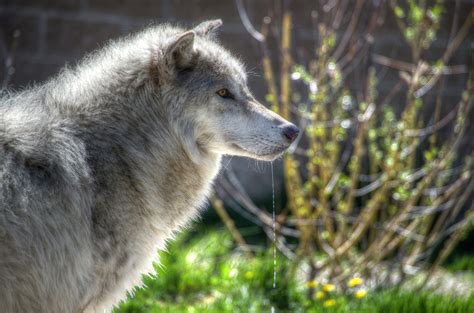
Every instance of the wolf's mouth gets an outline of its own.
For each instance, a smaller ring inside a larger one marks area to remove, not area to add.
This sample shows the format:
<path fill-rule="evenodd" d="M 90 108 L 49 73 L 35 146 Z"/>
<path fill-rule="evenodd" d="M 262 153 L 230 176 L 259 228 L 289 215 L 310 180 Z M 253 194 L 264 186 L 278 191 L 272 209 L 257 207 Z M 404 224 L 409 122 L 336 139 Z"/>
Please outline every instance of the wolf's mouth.
<path fill-rule="evenodd" d="M 232 146 L 238 150 L 242 151 L 245 154 L 250 157 L 263 160 L 270 161 L 271 161 L 277 158 L 287 150 L 289 146 L 272 146 L 272 151 L 267 151 L 257 152 L 251 151 L 247 149 L 236 143 L 233 143 Z"/>

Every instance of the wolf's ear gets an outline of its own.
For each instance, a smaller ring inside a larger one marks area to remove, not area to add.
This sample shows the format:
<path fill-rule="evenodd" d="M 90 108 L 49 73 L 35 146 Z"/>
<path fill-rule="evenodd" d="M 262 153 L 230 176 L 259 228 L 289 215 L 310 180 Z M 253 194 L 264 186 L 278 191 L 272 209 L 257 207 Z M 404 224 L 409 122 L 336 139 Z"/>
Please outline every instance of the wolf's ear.
<path fill-rule="evenodd" d="M 201 23 L 192 29 L 199 35 L 214 38 L 216 34 L 216 30 L 221 27 L 223 23 L 221 19 L 215 19 L 217 20 L 212 20 L 206 21 Z"/>
<path fill-rule="evenodd" d="M 195 31 L 188 31 L 183 33 L 176 39 L 170 44 L 166 51 L 166 61 L 167 65 L 171 68 L 178 69 L 182 69 L 187 68 L 192 66 L 193 60 L 195 56 L 194 45 Z"/>

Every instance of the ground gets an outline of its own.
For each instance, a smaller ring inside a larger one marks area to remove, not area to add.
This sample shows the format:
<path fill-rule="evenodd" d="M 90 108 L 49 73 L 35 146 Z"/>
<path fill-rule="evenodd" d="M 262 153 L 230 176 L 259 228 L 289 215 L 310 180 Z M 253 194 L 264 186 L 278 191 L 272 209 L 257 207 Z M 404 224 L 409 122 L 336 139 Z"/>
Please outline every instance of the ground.
<path fill-rule="evenodd" d="M 405 290 L 392 289 L 378 292 L 368 290 L 366 295 L 359 300 L 352 291 L 343 295 L 336 290 L 324 294 L 324 299 L 307 300 L 307 284 L 286 280 L 283 273 L 287 272 L 290 263 L 280 256 L 277 260 L 278 275 L 277 288 L 273 290 L 273 260 L 272 251 L 257 250 L 255 259 L 249 260 L 236 250 L 234 244 L 225 230 L 204 230 L 186 232 L 170 245 L 169 251 L 161 252 L 162 265 L 156 266 L 157 276 L 144 277 L 144 288 L 137 288 L 134 293 L 116 309 L 113 313 L 137 312 L 270 312 L 273 304 L 278 312 L 359 312 L 369 313 L 373 312 L 396 313 L 405 312 L 416 313 L 428 312 L 433 313 L 474 312 L 474 293 L 462 296 L 455 296 L 424 291 L 416 293 Z M 474 258 L 465 256 L 454 260 L 446 268 L 454 274 L 474 281 Z"/>

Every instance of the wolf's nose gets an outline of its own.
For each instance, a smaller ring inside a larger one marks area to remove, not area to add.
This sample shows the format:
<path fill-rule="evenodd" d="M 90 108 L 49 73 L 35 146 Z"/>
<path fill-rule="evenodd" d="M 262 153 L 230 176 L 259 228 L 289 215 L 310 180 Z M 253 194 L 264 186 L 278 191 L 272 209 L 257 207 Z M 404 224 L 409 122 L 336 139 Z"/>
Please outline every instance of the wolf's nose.
<path fill-rule="evenodd" d="M 283 129 L 283 133 L 286 138 L 292 142 L 297 138 L 300 131 L 299 128 L 292 124 L 289 125 L 284 127 Z"/>

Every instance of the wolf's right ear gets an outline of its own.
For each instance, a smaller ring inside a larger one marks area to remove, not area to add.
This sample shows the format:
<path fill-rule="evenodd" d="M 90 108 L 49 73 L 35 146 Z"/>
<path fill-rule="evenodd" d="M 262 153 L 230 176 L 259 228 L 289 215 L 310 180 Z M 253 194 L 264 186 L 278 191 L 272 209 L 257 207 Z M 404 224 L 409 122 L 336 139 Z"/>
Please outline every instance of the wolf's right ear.
<path fill-rule="evenodd" d="M 166 50 L 165 55 L 165 61 L 169 69 L 173 70 L 176 69 L 184 69 L 192 66 L 193 61 L 195 57 L 194 45 L 195 33 L 194 31 L 187 31 L 181 35 L 170 44 Z"/>

